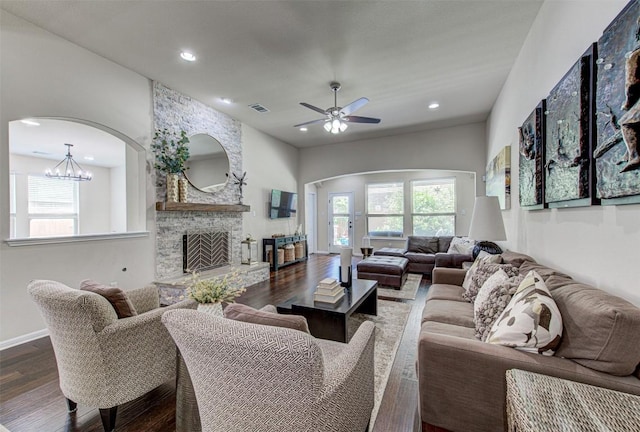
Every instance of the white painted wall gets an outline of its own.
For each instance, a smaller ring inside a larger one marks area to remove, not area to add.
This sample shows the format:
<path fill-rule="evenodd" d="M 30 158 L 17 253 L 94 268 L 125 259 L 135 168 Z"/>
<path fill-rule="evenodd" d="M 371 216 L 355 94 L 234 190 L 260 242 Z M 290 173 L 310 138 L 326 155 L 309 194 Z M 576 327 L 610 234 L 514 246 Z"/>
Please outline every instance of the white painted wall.
<path fill-rule="evenodd" d="M 507 247 L 533 256 L 540 262 L 566 272 L 580 281 L 592 284 L 627 299 L 640 306 L 640 268 L 638 264 L 640 257 L 640 205 L 554 209 L 530 212 L 519 208 L 517 191 L 519 187 L 518 176 L 512 174 L 512 209 L 503 212 L 508 238 Z M 626 4 L 628 0 L 547 1 L 543 4 L 510 74 L 494 106 L 487 124 L 488 149 L 486 161 L 495 156 L 502 146 L 511 144 L 513 149 L 518 149 L 517 128 L 564 75 L 586 49 L 601 36 L 602 32 Z M 518 173 L 518 151 L 512 151 L 512 173 Z"/>
<path fill-rule="evenodd" d="M 152 118 L 150 83 L 148 79 L 49 33 L 2 10 L 0 17 L 0 36 L 2 43 L 0 54 L 1 75 L 0 90 L 0 216 L 0 239 L 9 238 L 9 224 L 7 216 L 9 209 L 9 169 L 8 122 L 20 118 L 54 116 L 86 119 L 115 129 L 148 148 L 150 141 Z M 10 247 L 4 241 L 0 243 L 0 342 L 44 329 L 44 322 L 25 289 L 29 280 L 37 278 L 53 279 L 76 287 L 83 278 L 93 278 L 104 282 L 117 281 L 121 287 L 138 287 L 154 279 L 154 240 L 150 237 L 140 238 L 32 246 Z M 154 193 L 147 193 L 148 199 L 138 193 L 140 207 L 147 215 L 147 228 L 152 230 Z"/>
<path fill-rule="evenodd" d="M 244 195 L 243 203 L 251 206 L 251 212 L 243 214 L 243 234 L 250 234 L 258 240 L 259 252 L 259 260 L 262 260 L 262 238 L 271 237 L 274 233 L 293 234 L 298 223 L 303 220 L 300 216 L 300 196 L 298 206 L 298 215 L 283 219 L 269 219 L 268 212 L 271 190 L 276 189 L 293 192 L 298 191 L 298 149 L 261 132 L 250 126 L 242 124 L 243 168 L 247 173 L 247 186 L 243 189 Z"/>
<path fill-rule="evenodd" d="M 456 220 L 456 235 L 467 235 L 474 204 L 476 177 L 474 173 L 436 170 L 422 170 L 418 171 L 402 171 L 354 175 L 323 181 L 321 186 L 316 185 L 317 189 L 318 215 L 318 251 L 328 251 L 329 236 L 328 225 L 328 197 L 330 193 L 354 192 L 354 209 L 356 213 L 354 224 L 354 253 L 358 253 L 362 241 L 362 237 L 366 235 L 366 185 L 371 183 L 386 182 L 404 182 L 407 186 L 411 180 L 415 180 L 456 177 L 456 191 L 457 197 L 456 206 L 458 213 Z M 400 239 L 371 239 L 371 245 L 376 249 L 383 247 L 403 247 L 407 237 Z M 406 186 L 405 191 L 405 230 L 408 230 L 411 217 L 411 204 L 410 187 Z M 360 212 L 360 216 L 356 215 Z"/>

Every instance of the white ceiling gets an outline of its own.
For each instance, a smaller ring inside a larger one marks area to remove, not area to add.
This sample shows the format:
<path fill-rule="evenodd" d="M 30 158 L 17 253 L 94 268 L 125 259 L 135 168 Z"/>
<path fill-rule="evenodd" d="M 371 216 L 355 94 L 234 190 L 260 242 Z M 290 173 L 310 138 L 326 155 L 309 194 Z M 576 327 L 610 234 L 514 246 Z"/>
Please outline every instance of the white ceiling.
<path fill-rule="evenodd" d="M 128 68 L 186 94 L 270 135 L 300 148 L 309 146 L 349 141 L 485 120 L 503 84 L 543 0 L 464 0 L 382 1 L 349 0 L 337 1 L 292 0 L 288 1 L 92 0 L 1 0 L 1 8 Z M 311 125 L 305 134 L 292 126 L 322 116 L 298 104 L 306 102 L 324 109 L 334 105 L 329 83 L 332 79 L 342 83 L 337 102 L 341 107 L 360 97 L 369 97 L 370 103 L 353 114 L 381 118 L 380 125 L 352 124 L 344 134 L 332 135 L 324 131 L 321 124 Z M 189 50 L 199 58 L 190 64 L 178 58 L 181 50 Z M 259 102 L 271 111 L 262 115 L 247 106 Z M 426 107 L 434 100 L 442 106 L 433 112 Z M 226 105 L 219 100 L 223 97 L 233 98 L 234 104 Z"/>

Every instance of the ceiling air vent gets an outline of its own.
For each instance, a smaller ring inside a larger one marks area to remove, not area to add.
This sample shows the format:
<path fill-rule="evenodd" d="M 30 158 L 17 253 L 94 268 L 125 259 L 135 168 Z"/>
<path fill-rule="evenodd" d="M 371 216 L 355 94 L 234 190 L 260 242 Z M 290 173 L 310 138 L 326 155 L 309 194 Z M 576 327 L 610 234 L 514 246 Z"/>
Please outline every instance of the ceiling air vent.
<path fill-rule="evenodd" d="M 264 113 L 269 112 L 269 109 L 258 103 L 253 104 L 249 105 L 249 107 L 260 113 Z"/>

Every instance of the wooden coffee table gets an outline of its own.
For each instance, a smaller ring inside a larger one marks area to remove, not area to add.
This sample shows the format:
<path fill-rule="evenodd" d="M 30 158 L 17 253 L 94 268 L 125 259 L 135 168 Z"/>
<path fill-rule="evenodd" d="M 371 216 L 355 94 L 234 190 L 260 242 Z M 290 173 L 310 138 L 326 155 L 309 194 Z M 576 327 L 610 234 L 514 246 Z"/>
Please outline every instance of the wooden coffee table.
<path fill-rule="evenodd" d="M 304 293 L 294 297 L 283 303 L 277 305 L 277 312 L 283 314 L 294 314 L 304 316 L 307 320 L 311 334 L 316 337 L 347 343 L 347 321 L 349 316 L 355 312 L 373 315 L 377 315 L 377 281 L 354 279 L 351 288 L 345 289 L 345 296 L 335 304 L 331 304 L 314 301 L 313 296 L 315 286 Z"/>

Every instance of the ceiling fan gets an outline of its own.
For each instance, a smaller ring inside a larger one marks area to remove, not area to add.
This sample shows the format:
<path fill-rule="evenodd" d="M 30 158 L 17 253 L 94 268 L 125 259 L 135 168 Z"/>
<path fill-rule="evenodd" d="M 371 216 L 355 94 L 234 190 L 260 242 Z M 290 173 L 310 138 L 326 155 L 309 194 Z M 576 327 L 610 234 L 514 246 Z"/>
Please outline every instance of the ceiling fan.
<path fill-rule="evenodd" d="M 366 123 L 375 124 L 380 123 L 381 120 L 377 118 L 357 116 L 350 115 L 355 111 L 361 108 L 370 101 L 364 97 L 358 99 L 343 107 L 337 106 L 337 93 L 341 87 L 340 83 L 334 81 L 330 83 L 330 87 L 334 94 L 334 106 L 324 110 L 310 104 L 302 102 L 300 104 L 312 110 L 320 113 L 326 116 L 325 118 L 310 121 L 295 125 L 294 127 L 299 127 L 319 123 L 324 123 L 324 127 L 326 131 L 335 134 L 345 131 L 348 127 L 347 123 Z"/>

